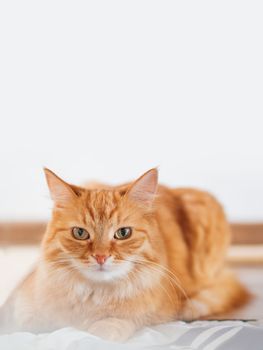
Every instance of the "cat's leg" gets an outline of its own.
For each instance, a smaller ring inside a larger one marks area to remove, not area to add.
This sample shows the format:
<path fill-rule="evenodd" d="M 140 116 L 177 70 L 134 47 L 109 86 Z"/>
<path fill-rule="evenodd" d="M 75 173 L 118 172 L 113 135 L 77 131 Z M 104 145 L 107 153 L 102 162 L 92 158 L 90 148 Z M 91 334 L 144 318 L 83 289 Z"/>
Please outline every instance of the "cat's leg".
<path fill-rule="evenodd" d="M 206 318 L 210 316 L 227 313 L 236 307 L 240 306 L 248 300 L 250 296 L 246 289 L 242 285 L 231 273 L 227 271 L 210 284 L 211 285 L 202 289 L 188 300 L 186 301 L 181 313 L 181 318 L 184 320 L 191 320 L 203 318 Z"/>
<path fill-rule="evenodd" d="M 107 340 L 119 342 L 125 341 L 132 336 L 135 332 L 137 328 L 135 324 L 132 320 L 114 318 L 109 317 L 95 322 L 88 327 L 87 331 L 92 334 Z"/>

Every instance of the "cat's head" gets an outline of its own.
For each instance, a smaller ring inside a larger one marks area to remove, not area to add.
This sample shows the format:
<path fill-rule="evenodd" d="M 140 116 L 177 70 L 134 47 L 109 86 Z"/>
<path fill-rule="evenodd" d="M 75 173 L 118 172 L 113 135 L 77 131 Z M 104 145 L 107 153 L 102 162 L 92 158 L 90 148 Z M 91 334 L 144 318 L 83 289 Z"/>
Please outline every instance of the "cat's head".
<path fill-rule="evenodd" d="M 88 189 L 68 184 L 48 169 L 45 169 L 46 178 L 54 205 L 52 219 L 49 225 L 43 241 L 43 252 L 46 260 L 56 269 L 61 268 L 79 272 L 89 280 L 96 283 L 108 283 L 125 278 L 130 274 L 134 273 L 148 261 L 155 261 L 159 245 L 155 221 L 153 214 L 154 202 L 158 184 L 158 173 L 156 169 L 151 169 L 130 185 L 109 189 Z"/>

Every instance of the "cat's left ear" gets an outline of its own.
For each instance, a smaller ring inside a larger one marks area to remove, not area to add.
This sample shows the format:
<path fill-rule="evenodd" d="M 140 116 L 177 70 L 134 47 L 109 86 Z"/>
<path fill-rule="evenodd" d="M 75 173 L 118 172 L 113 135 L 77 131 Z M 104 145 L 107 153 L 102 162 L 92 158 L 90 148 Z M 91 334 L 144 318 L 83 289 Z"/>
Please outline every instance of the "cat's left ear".
<path fill-rule="evenodd" d="M 136 202 L 145 206 L 151 206 L 156 194 L 157 189 L 158 185 L 158 171 L 156 168 L 152 168 L 154 169 L 151 169 L 145 173 L 138 179 L 133 183 L 127 193 L 127 196 L 132 200 Z"/>
<path fill-rule="evenodd" d="M 56 175 L 55 173 L 50 170 L 44 167 L 44 171 L 49 189 L 50 193 L 52 199 L 56 205 L 62 206 L 66 205 L 69 201 L 75 200 L 77 197 L 77 195 L 72 186 L 67 183 Z"/>

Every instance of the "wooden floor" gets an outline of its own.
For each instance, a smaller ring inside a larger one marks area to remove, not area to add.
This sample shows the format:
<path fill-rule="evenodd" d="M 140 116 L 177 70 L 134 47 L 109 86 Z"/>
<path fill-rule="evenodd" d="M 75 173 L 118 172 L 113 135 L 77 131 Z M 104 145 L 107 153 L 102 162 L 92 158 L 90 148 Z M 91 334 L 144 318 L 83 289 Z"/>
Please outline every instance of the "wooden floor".
<path fill-rule="evenodd" d="M 5 244 L 23 245 L 34 244 L 39 244 L 47 226 L 47 222 L 0 222 L 0 245 Z M 263 223 L 231 223 L 232 239 L 232 244 L 263 244 Z"/>

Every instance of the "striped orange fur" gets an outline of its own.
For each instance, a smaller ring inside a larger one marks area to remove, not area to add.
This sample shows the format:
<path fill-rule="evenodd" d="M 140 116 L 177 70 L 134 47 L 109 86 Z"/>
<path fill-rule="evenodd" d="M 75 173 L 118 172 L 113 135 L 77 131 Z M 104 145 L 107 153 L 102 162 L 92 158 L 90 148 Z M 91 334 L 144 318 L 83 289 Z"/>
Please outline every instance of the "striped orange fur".
<path fill-rule="evenodd" d="M 122 341 L 128 338 L 138 329 L 147 325 L 157 324 L 177 319 L 197 319 L 226 312 L 248 300 L 248 293 L 225 266 L 225 254 L 230 241 L 230 231 L 222 208 L 215 198 L 208 193 L 192 189 L 172 189 L 158 184 L 158 174 L 156 169 L 150 170 L 134 182 L 123 186 L 113 187 L 96 184 L 84 187 L 70 185 L 49 170 L 45 169 L 46 177 L 54 204 L 53 214 L 43 239 L 40 259 L 36 267 L 12 294 L 3 308 L 2 313 L 6 312 L 6 326 L 26 330 L 37 331 L 50 330 L 65 326 L 71 325 L 108 339 Z"/>

